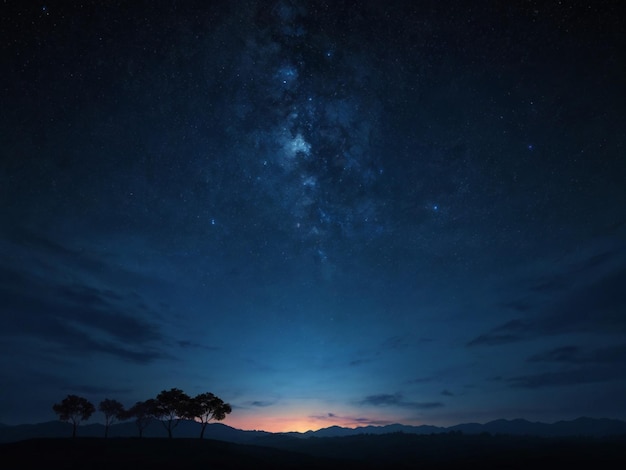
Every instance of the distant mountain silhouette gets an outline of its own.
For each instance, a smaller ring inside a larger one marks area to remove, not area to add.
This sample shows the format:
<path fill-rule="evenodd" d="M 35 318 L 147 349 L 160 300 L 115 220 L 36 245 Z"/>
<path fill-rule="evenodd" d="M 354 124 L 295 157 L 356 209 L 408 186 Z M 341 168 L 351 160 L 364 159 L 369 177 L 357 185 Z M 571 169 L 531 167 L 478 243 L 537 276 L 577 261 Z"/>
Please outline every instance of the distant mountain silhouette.
<path fill-rule="evenodd" d="M 570 421 L 561 421 L 550 424 L 538 422 L 531 422 L 523 419 L 507 420 L 501 419 L 482 424 L 473 423 L 461 424 L 447 428 L 448 431 L 460 431 L 467 434 L 482 433 L 513 435 L 523 435 L 543 437 L 602 437 L 618 435 L 626 435 L 626 422 L 620 420 L 581 417 Z"/>
<path fill-rule="evenodd" d="M 447 427 L 440 427 L 427 425 L 413 426 L 398 424 L 352 428 L 333 426 L 315 431 L 281 433 L 241 430 L 219 423 L 212 423 L 207 426 L 204 438 L 236 443 L 263 443 L 263 445 L 294 439 L 343 437 L 361 435 L 381 435 L 395 433 L 425 435 L 455 432 L 472 435 L 479 434 L 548 437 L 591 437 L 626 436 L 626 421 L 605 418 L 601 419 L 582 417 L 574 420 L 551 423 L 532 422 L 521 419 L 508 420 L 500 419 L 483 424 L 475 423 L 468 423 Z M 37 424 L 11 425 L 0 426 L 0 442 L 14 442 L 27 439 L 67 437 L 71 436 L 71 424 L 59 421 L 52 421 Z M 192 421 L 182 421 L 174 430 L 174 438 L 198 438 L 200 433 L 200 424 Z M 125 422 L 112 425 L 109 430 L 109 437 L 138 437 L 137 428 L 133 422 Z M 85 424 L 78 427 L 78 437 L 104 437 L 104 426 L 100 424 Z M 143 437 L 148 438 L 160 438 L 167 437 L 167 432 L 160 422 L 155 420 L 144 430 Z"/>
<path fill-rule="evenodd" d="M 494 420 L 484 424 L 474 423 L 468 423 L 445 427 L 426 425 L 414 426 L 398 424 L 394 424 L 383 426 L 369 426 L 352 429 L 335 426 L 314 431 L 309 431 L 299 435 L 306 437 L 339 437 L 363 434 L 371 434 L 378 435 L 399 432 L 411 434 L 433 434 L 453 432 L 461 432 L 465 434 L 480 434 L 484 433 L 520 436 L 524 435 L 542 437 L 600 437 L 620 435 L 626 435 L 626 421 L 602 418 L 601 419 L 583 417 L 568 421 L 560 421 L 552 424 L 537 422 L 532 422 L 522 419 L 507 420 L 503 419 Z M 296 436 L 300 433 L 290 433 Z"/>
<path fill-rule="evenodd" d="M 371 425 L 363 427 L 354 428 L 346 428 L 335 426 L 325 428 L 315 431 L 308 431 L 304 433 L 291 433 L 305 437 L 339 437 L 363 434 L 381 435 L 400 432 L 412 434 L 435 434 L 449 431 L 447 428 L 428 425 L 413 426 L 398 424 L 393 424 L 382 426 L 375 426 Z"/>

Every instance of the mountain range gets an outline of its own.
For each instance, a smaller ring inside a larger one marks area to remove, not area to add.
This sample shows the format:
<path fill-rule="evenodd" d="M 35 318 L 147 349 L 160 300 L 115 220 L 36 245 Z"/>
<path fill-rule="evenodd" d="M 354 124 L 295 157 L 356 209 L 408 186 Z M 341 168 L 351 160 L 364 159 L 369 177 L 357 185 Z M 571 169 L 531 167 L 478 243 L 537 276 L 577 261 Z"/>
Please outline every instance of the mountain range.
<path fill-rule="evenodd" d="M 446 427 L 426 425 L 414 426 L 395 424 L 384 426 L 368 426 L 356 428 L 347 428 L 336 426 L 327 427 L 316 431 L 276 433 L 261 431 L 240 430 L 220 423 L 212 423 L 207 426 L 204 438 L 242 444 L 252 444 L 269 445 L 295 439 L 344 437 L 362 435 L 383 435 L 397 433 L 427 435 L 449 433 L 475 435 L 479 434 L 546 437 L 593 437 L 626 436 L 626 421 L 613 419 L 581 417 L 573 420 L 552 423 L 532 422 L 522 419 L 507 420 L 501 419 L 483 423 L 467 423 Z M 4 443 L 36 438 L 55 438 L 71 436 L 71 424 L 58 421 L 51 421 L 35 424 L 9 425 L 0 424 L 0 442 Z M 197 422 L 182 420 L 173 431 L 174 437 L 187 438 L 199 437 L 201 427 Z M 113 424 L 109 429 L 109 437 L 135 437 L 139 434 L 133 421 Z M 104 424 L 85 424 L 78 427 L 77 436 L 82 437 L 104 437 Z M 156 420 L 144 430 L 143 436 L 147 438 L 160 437 L 167 437 L 166 429 Z"/>

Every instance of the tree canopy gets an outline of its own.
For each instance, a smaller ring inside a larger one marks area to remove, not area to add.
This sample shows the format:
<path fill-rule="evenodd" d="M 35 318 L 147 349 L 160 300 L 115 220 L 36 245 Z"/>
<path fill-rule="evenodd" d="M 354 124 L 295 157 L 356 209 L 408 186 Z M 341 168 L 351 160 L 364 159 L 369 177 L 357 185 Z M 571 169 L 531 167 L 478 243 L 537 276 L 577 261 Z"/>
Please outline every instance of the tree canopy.
<path fill-rule="evenodd" d="M 124 408 L 123 404 L 116 400 L 112 399 L 105 399 L 99 403 L 98 409 L 105 415 L 105 438 L 108 437 L 108 431 L 111 424 L 117 419 L 121 419 L 124 415 Z"/>
<path fill-rule="evenodd" d="M 121 418 L 122 420 L 130 419 L 134 419 L 138 430 L 139 436 L 141 439 L 144 430 L 152 421 L 155 416 L 156 401 L 153 399 L 149 399 L 145 401 L 138 401 L 130 408 L 122 413 Z"/>
<path fill-rule="evenodd" d="M 61 421 L 69 421 L 73 424 L 72 437 L 76 438 L 76 430 L 79 423 L 84 420 L 88 420 L 95 411 L 94 405 L 85 398 L 75 395 L 70 394 L 60 403 L 54 404 L 52 408 Z"/>
<path fill-rule="evenodd" d="M 164 426 L 168 433 L 169 438 L 173 437 L 172 432 L 175 427 L 179 424 L 180 420 L 187 417 L 190 397 L 181 390 L 177 388 L 171 388 L 173 389 L 161 391 L 157 396 L 155 401 L 154 416 L 158 418 Z"/>
<path fill-rule="evenodd" d="M 232 413 L 232 407 L 214 394 L 206 392 L 208 393 L 201 393 L 190 400 L 187 409 L 187 417 L 193 419 L 198 420 L 201 424 L 200 438 L 202 439 L 208 422 L 213 419 L 220 421 L 224 419 L 226 415 Z"/>

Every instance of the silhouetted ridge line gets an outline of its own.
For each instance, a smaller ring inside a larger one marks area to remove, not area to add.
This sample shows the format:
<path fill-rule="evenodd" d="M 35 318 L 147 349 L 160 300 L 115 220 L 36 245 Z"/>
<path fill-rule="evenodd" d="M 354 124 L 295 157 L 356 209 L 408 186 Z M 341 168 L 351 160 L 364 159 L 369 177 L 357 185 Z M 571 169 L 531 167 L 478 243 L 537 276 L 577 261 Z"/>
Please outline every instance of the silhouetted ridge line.
<path fill-rule="evenodd" d="M 553 423 L 532 422 L 521 419 L 509 420 L 499 419 L 482 424 L 476 423 L 466 423 L 448 427 L 440 427 L 427 425 L 413 426 L 398 424 L 383 426 L 369 426 L 352 429 L 336 426 L 305 432 L 272 433 L 264 431 L 240 430 L 221 423 L 213 423 L 206 426 L 205 438 L 237 443 L 251 443 L 259 439 L 293 438 L 298 439 L 330 437 L 343 437 L 359 435 L 381 435 L 395 433 L 423 435 L 438 434 L 454 432 L 466 434 L 481 434 L 546 437 L 602 437 L 626 435 L 626 421 L 613 419 L 581 417 L 570 421 L 560 421 Z M 37 438 L 66 437 L 71 435 L 71 424 L 58 421 L 0 427 L 0 442 L 13 442 L 26 439 Z M 134 422 L 122 422 L 110 426 L 109 437 L 137 437 L 137 432 Z M 176 430 L 176 437 L 185 438 L 198 437 L 201 427 L 200 423 L 183 419 Z M 84 437 L 100 437 L 104 435 L 104 426 L 100 424 L 80 425 L 79 436 Z M 146 427 L 143 436 L 147 438 L 167 437 L 167 431 L 157 423 L 153 423 Z"/>

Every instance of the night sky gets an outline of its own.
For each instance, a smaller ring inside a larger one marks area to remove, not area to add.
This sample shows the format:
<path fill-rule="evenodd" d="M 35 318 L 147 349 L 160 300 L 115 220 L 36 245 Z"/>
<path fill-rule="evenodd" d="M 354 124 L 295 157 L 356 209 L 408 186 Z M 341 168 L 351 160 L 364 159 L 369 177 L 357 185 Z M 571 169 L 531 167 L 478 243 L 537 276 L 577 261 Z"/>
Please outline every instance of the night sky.
<path fill-rule="evenodd" d="M 626 45 L 619 2 L 531 1 L 106 1 L 46 2 L 9 0 L 0 4 L 0 423 L 34 423 L 56 419 L 51 406 L 72 392 L 97 403 L 107 397 L 129 405 L 175 386 L 192 395 L 210 390 L 234 407 L 224 423 L 238 428 L 281 431 L 391 423 L 447 425 L 504 418 L 550 422 L 584 416 L 626 419 Z"/>

